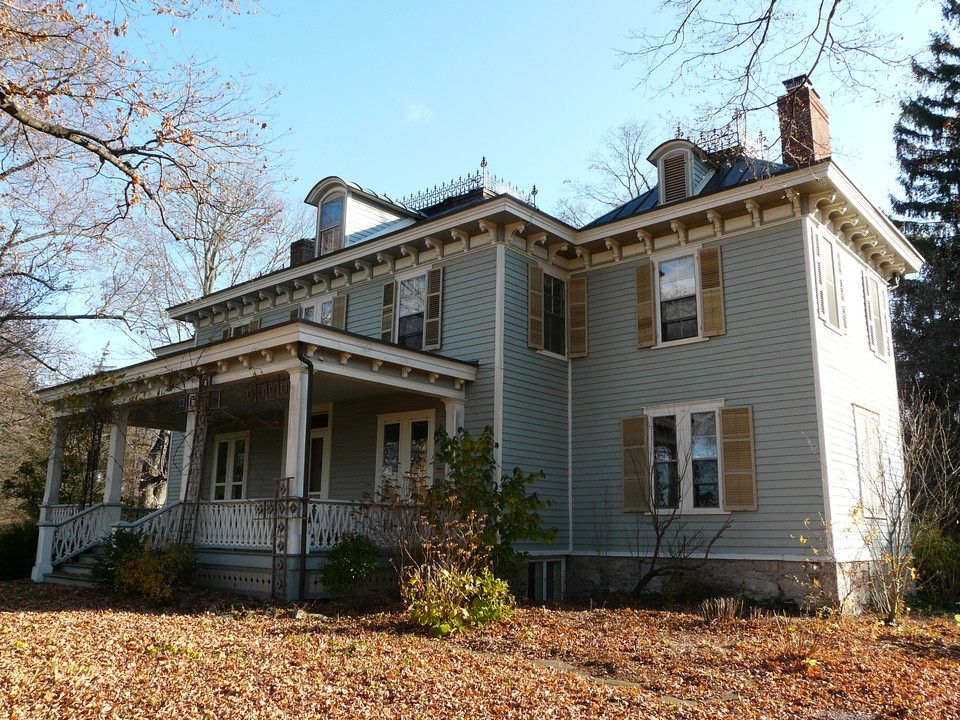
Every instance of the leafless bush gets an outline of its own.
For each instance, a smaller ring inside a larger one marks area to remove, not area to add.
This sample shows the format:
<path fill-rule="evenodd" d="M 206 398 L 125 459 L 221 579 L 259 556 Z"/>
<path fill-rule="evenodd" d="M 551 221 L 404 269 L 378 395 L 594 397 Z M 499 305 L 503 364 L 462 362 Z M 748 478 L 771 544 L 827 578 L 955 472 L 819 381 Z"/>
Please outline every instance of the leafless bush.
<path fill-rule="evenodd" d="M 743 605 L 741 598 L 723 597 L 705 599 L 700 605 L 700 615 L 709 620 L 732 620 L 736 619 L 740 616 Z"/>

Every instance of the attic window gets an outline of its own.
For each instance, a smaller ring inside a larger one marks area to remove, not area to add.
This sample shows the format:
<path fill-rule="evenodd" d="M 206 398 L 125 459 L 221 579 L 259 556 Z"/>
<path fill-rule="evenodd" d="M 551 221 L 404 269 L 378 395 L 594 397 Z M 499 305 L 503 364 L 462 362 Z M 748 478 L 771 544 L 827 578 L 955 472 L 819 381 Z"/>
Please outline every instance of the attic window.
<path fill-rule="evenodd" d="M 340 250 L 342 245 L 343 193 L 338 193 L 329 196 L 322 202 L 319 213 L 320 254 L 323 255 Z"/>
<path fill-rule="evenodd" d="M 687 152 L 677 152 L 661 159 L 660 167 L 661 203 L 664 204 L 683 199 L 689 196 L 687 177 Z"/>

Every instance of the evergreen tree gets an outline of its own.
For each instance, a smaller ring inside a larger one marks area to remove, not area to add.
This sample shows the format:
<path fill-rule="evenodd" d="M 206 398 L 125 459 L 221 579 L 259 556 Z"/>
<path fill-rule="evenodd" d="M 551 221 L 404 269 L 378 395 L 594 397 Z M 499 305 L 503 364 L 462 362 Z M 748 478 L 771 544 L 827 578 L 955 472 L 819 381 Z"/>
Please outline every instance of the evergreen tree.
<path fill-rule="evenodd" d="M 960 1 L 945 0 L 942 8 L 946 27 L 931 37 L 931 60 L 926 64 L 914 61 L 912 70 L 919 86 L 916 96 L 901 104 L 901 116 L 894 129 L 903 198 L 892 198 L 893 209 L 900 218 L 900 227 L 927 260 L 918 277 L 903 280 L 892 301 L 893 327 L 901 394 L 908 394 L 916 387 L 942 398 L 960 399 L 960 48 L 953 44 L 952 35 L 960 36 Z"/>

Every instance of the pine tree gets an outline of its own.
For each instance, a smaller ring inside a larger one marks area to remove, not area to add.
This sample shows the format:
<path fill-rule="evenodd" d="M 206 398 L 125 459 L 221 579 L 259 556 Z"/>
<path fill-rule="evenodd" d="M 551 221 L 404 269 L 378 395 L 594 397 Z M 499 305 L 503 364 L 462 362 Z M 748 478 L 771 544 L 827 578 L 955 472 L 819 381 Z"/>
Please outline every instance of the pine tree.
<path fill-rule="evenodd" d="M 955 402 L 960 399 L 960 48 L 954 45 L 951 35 L 960 36 L 960 1 L 946 0 L 943 5 L 944 31 L 932 34 L 930 48 L 932 58 L 928 64 L 913 63 L 913 73 L 919 85 L 916 96 L 901 104 L 901 115 L 894 132 L 903 198 L 892 198 L 893 209 L 900 218 L 900 226 L 927 261 L 918 277 L 903 280 L 893 297 L 892 314 L 901 394 L 908 394 L 916 387 Z"/>

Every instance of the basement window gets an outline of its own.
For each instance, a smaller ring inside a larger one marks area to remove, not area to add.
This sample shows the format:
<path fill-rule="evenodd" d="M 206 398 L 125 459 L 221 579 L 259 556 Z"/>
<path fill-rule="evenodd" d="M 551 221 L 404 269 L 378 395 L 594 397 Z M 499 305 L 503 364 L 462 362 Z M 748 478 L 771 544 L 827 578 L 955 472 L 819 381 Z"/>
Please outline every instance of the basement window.
<path fill-rule="evenodd" d="M 529 560 L 528 565 L 528 599 L 532 601 L 546 602 L 559 601 L 563 599 L 564 582 L 563 561 L 558 559 L 545 559 L 543 560 Z"/>

